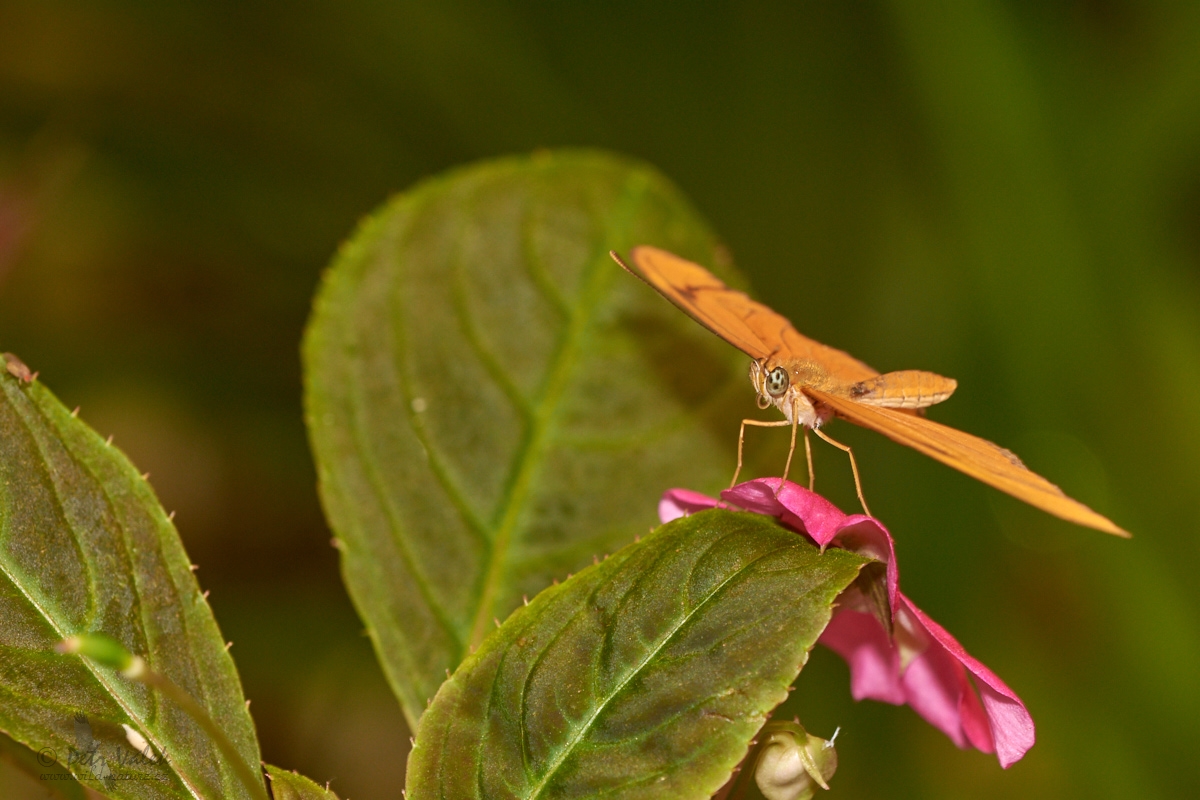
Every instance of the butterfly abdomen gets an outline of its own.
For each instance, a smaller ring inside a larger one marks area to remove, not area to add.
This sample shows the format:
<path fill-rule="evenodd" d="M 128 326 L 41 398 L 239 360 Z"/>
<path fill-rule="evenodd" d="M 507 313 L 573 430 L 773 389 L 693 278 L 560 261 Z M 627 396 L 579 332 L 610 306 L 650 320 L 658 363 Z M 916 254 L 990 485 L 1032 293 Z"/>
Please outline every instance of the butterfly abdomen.
<path fill-rule="evenodd" d="M 915 370 L 905 370 L 883 374 L 851 385 L 848 396 L 857 402 L 880 407 L 907 409 L 923 408 L 941 402 L 949 397 L 956 388 L 956 381 L 933 373 Z"/>

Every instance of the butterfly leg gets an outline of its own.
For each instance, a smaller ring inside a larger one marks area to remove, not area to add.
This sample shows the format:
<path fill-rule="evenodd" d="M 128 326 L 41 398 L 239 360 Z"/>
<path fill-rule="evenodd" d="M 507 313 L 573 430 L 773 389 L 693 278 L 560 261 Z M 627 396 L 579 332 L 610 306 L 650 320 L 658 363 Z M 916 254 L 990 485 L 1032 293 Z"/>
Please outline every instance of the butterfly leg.
<path fill-rule="evenodd" d="M 814 491 L 815 473 L 813 467 L 812 454 L 809 433 L 809 429 L 805 426 L 804 435 L 804 441 L 805 447 L 809 481 L 809 491 Z"/>
<path fill-rule="evenodd" d="M 823 440 L 845 452 L 849 457 L 856 486 L 856 491 L 863 509 L 867 516 L 872 516 L 866 503 L 863 494 L 859 474 L 853 453 L 850 447 L 834 440 L 829 437 L 818 428 L 813 431 Z"/>
<path fill-rule="evenodd" d="M 737 482 L 743 463 L 743 456 L 744 434 L 746 426 L 749 425 L 760 427 L 778 427 L 786 425 L 792 425 L 792 423 L 786 420 L 782 420 L 770 422 L 751 419 L 743 419 L 739 433 L 737 466 L 732 480 L 730 485 L 731 489 Z M 793 429 L 793 438 L 792 443 L 794 448 L 795 438 L 795 434 Z M 789 465 L 790 463 L 791 455 L 789 451 Z"/>
<path fill-rule="evenodd" d="M 796 417 L 793 413 L 793 421 L 791 424 L 791 435 L 789 447 L 789 452 L 785 464 L 785 468 L 783 472 L 779 488 L 782 488 L 783 482 L 786 482 L 790 469 L 790 467 L 794 453 L 796 443 L 797 427 Z M 779 494 L 777 488 L 776 496 Z"/>

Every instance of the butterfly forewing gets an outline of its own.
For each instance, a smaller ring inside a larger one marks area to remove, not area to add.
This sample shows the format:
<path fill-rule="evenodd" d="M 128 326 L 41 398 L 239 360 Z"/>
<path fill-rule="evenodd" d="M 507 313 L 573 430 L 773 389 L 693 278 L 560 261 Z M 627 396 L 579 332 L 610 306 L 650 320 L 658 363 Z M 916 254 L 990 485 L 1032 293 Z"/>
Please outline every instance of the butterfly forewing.
<path fill-rule="evenodd" d="M 688 315 L 754 359 L 772 357 L 777 361 L 800 359 L 812 361 L 823 367 L 830 377 L 844 383 L 852 383 L 877 375 L 877 371 L 843 351 L 824 345 L 797 332 L 788 319 L 743 293 L 730 288 L 702 267 L 661 249 L 640 245 L 631 251 L 631 259 L 643 278 Z"/>
<path fill-rule="evenodd" d="M 730 288 L 702 267 L 665 251 L 645 245 L 631 250 L 631 259 L 636 269 L 635 274 L 695 320 L 726 341 L 756 360 L 769 355 L 772 349 L 745 320 L 746 311 L 757 307 L 769 313 L 773 313 L 744 294 Z M 625 266 L 613 252 L 617 263 Z"/>
<path fill-rule="evenodd" d="M 960 471 L 1045 511 L 1072 522 L 1122 536 L 1130 535 L 1106 518 L 1064 494 L 1060 488 L 1028 469 L 1013 453 L 986 440 L 923 418 L 908 415 L 893 409 L 868 406 L 849 399 L 814 390 L 804 390 L 815 400 L 831 408 L 837 415 L 915 449 Z"/>

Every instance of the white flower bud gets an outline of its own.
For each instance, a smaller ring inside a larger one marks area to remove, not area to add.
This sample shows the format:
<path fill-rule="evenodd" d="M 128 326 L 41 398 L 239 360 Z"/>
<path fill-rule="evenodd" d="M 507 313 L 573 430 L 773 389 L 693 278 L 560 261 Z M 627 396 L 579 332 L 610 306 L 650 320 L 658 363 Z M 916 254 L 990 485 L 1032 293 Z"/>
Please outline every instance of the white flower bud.
<path fill-rule="evenodd" d="M 817 786 L 828 790 L 827 782 L 837 769 L 837 757 L 833 741 L 810 735 L 798 723 L 773 723 L 764 733 L 767 739 L 760 752 L 755 768 L 755 781 L 767 800 L 809 800 L 814 794 Z"/>

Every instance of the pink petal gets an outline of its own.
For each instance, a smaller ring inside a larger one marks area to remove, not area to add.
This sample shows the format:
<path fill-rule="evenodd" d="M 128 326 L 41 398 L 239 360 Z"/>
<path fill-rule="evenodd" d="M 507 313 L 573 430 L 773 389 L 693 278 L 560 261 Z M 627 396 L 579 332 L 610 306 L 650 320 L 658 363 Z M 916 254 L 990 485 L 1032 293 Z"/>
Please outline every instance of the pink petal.
<path fill-rule="evenodd" d="M 1006 768 L 1021 758 L 1035 742 L 1034 721 L 1019 698 L 989 669 L 967 653 L 953 637 L 901 594 L 895 622 L 905 635 L 924 646 L 903 665 L 900 650 L 887 636 L 886 631 L 874 615 L 850 609 L 839 611 L 818 640 L 842 656 L 850 666 L 852 694 L 856 700 L 867 698 L 895 704 L 907 704 L 961 748 L 973 747 L 983 752 L 995 752 L 1001 765 Z M 980 683 L 978 695 L 968 678 L 968 671 Z"/>
<path fill-rule="evenodd" d="M 978 683 L 989 734 L 999 761 L 1006 768 L 1021 758 L 1035 742 L 1035 729 L 1031 715 L 1015 693 L 993 672 L 972 656 L 943 628 L 902 596 L 904 603 L 942 649 L 970 672 Z M 993 749 L 981 747 L 974 739 L 979 734 L 971 730 L 977 723 L 972 713 L 963 713 L 964 727 L 977 748 L 989 753 Z"/>
<path fill-rule="evenodd" d="M 666 491 L 660 500 L 658 510 L 660 520 L 663 524 L 692 513 L 719 505 L 719 501 L 697 492 L 679 488 Z"/>
<path fill-rule="evenodd" d="M 820 637 L 818 641 L 838 653 L 850 666 L 852 695 L 855 700 L 872 699 L 896 705 L 905 704 L 906 696 L 900 678 L 899 654 L 882 626 L 874 615 L 847 609 L 837 612 Z"/>
<path fill-rule="evenodd" d="M 828 544 L 847 520 L 847 516 L 826 499 L 804 488 L 790 482 L 784 482 L 776 496 L 776 490 L 780 485 L 779 478 L 766 478 L 745 482 L 721 493 L 723 499 L 749 511 L 781 518 L 783 522 L 807 534 L 823 549 Z"/>
<path fill-rule="evenodd" d="M 911 658 L 901 677 L 907 702 L 921 716 L 944 733 L 960 748 L 974 746 L 984 752 L 993 752 L 991 737 L 987 732 L 986 720 L 980 718 L 982 712 L 962 665 L 932 641 L 928 641 L 924 651 Z M 897 623 L 911 627 L 913 618 L 904 612 L 898 615 Z M 962 717 L 965 709 L 968 714 L 967 718 Z"/>
<path fill-rule="evenodd" d="M 884 526 L 876 519 L 862 515 L 852 515 L 845 518 L 845 522 L 837 532 L 833 540 L 834 546 L 867 556 L 885 564 L 889 605 L 893 610 L 898 607 L 899 593 L 899 583 L 898 568 L 894 551 L 894 541 Z"/>

